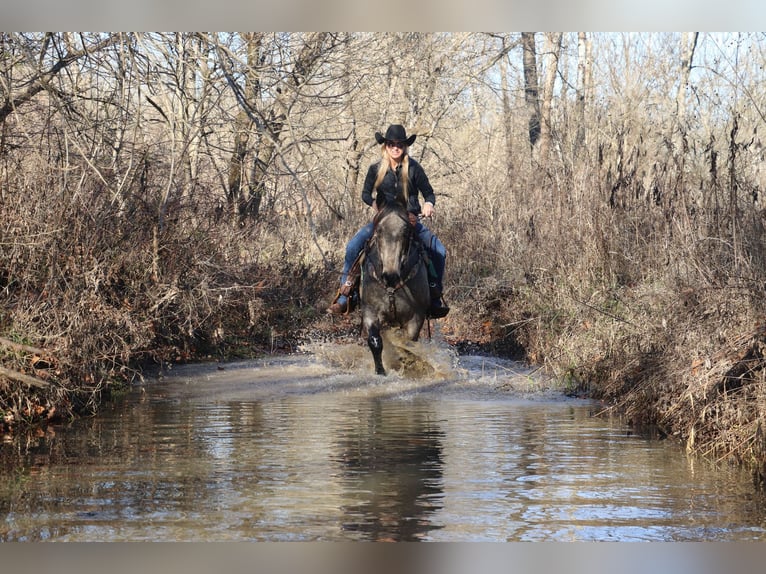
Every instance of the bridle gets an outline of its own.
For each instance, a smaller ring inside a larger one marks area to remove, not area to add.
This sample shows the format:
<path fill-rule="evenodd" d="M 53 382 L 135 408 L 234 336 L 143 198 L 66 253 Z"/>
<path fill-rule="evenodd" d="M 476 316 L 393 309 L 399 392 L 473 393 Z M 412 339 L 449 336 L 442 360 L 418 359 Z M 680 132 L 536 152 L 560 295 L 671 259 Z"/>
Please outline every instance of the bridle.
<path fill-rule="evenodd" d="M 389 302 L 389 312 L 396 317 L 395 293 L 401 289 L 406 288 L 409 281 L 415 277 L 423 263 L 423 259 L 419 253 L 412 254 L 412 247 L 416 244 L 414 240 L 415 228 L 410 222 L 407 211 L 392 208 L 386 206 L 377 213 L 373 220 L 373 235 L 367 247 L 367 253 L 379 239 L 379 223 L 389 214 L 397 216 L 405 223 L 407 231 L 405 239 L 405 247 L 402 251 L 403 255 L 399 263 L 400 270 L 406 267 L 411 260 L 415 258 L 405 278 L 400 275 L 399 280 L 395 286 L 388 286 L 379 274 L 374 261 L 368 258 L 366 267 L 369 271 L 371 277 L 386 290 Z"/>

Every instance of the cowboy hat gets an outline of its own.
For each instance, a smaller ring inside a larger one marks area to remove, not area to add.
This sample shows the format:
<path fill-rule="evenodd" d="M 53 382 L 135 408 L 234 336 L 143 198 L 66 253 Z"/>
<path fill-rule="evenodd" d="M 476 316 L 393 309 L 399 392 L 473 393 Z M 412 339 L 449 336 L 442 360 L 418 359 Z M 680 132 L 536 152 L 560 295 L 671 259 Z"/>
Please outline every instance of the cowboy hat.
<path fill-rule="evenodd" d="M 388 142 L 398 142 L 403 143 L 407 146 L 410 146 L 415 140 L 417 136 L 413 135 L 408 138 L 404 126 L 397 124 L 389 125 L 384 137 L 380 132 L 375 132 L 375 137 L 378 143 L 381 144 Z"/>

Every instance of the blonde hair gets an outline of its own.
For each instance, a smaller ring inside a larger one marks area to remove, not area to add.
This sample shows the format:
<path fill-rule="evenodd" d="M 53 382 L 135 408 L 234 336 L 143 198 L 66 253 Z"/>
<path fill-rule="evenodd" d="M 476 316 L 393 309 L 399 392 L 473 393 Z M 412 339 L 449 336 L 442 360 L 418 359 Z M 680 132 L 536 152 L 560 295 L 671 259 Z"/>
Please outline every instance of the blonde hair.
<path fill-rule="evenodd" d="M 408 187 L 409 177 L 408 178 L 409 163 L 408 146 L 404 146 L 403 150 L 401 176 L 402 189 L 406 206 L 409 202 L 409 191 Z M 379 186 L 382 182 L 390 166 L 390 158 L 386 143 L 381 144 L 381 152 L 382 158 L 379 166 L 374 188 L 376 192 Z"/>

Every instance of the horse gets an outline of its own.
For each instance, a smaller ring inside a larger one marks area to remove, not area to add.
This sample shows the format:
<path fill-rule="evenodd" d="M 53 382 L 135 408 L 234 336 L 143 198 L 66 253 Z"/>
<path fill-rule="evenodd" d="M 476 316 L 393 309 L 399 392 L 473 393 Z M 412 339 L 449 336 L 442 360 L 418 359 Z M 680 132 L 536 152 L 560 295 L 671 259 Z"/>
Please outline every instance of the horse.
<path fill-rule="evenodd" d="M 373 356 L 376 374 L 386 375 L 382 360 L 383 343 L 380 329 L 397 326 L 404 329 L 412 342 L 417 340 L 427 315 L 431 300 L 427 267 L 424 260 L 423 247 L 416 234 L 415 227 L 410 221 L 408 211 L 402 202 L 390 202 L 383 205 L 373 220 L 374 230 L 373 235 L 366 248 L 360 287 L 360 304 L 363 330 L 368 334 L 367 342 Z"/>

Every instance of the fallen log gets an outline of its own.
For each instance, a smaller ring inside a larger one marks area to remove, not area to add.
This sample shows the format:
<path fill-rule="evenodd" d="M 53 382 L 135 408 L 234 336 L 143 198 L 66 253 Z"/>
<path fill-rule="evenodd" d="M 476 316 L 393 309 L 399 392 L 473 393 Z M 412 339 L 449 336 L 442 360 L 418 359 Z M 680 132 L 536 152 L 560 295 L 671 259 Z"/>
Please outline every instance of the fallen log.
<path fill-rule="evenodd" d="M 33 387 L 44 389 L 50 388 L 50 383 L 39 378 L 16 371 L 0 366 L 0 376 L 13 380 L 21 382 Z"/>
<path fill-rule="evenodd" d="M 35 347 L 18 343 L 2 337 L 0 337 L 0 345 L 17 351 L 21 351 L 35 354 L 40 355 L 49 355 L 45 350 Z"/>

